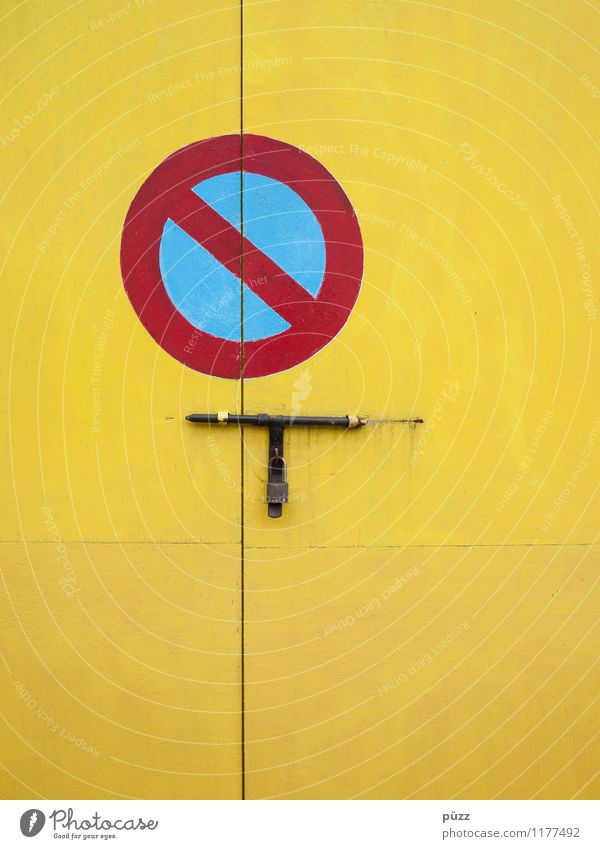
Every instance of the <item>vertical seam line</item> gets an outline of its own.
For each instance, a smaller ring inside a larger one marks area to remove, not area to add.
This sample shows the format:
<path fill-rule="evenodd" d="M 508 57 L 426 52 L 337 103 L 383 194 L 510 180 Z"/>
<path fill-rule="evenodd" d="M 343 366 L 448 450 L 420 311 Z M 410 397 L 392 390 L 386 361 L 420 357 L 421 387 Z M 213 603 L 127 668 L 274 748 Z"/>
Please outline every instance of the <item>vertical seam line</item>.
<path fill-rule="evenodd" d="M 245 774 L 245 533 L 245 515 L 244 506 L 245 484 L 245 459 L 243 427 L 240 427 L 240 517 L 241 524 L 240 533 L 240 583 L 241 657 L 241 799 L 246 799 Z M 244 183 L 243 179 L 244 147 L 243 133 L 244 129 L 244 115 L 243 106 L 244 84 L 243 68 L 244 62 L 243 31 L 243 0 L 240 0 L 240 108 L 239 112 L 240 128 L 240 326 L 240 396 L 241 414 L 245 413 L 244 380 L 244 300 L 243 296 L 244 258 L 243 246 L 244 232 L 244 212 L 243 197 Z"/>

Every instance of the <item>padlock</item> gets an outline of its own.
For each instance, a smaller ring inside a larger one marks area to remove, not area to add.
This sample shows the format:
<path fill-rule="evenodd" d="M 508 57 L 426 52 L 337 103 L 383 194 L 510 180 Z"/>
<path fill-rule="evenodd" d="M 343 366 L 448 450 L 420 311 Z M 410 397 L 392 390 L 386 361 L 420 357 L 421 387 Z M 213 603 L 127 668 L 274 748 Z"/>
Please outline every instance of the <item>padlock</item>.
<path fill-rule="evenodd" d="M 285 480 L 280 482 L 271 482 L 267 483 L 267 503 L 288 503 L 288 484 Z"/>

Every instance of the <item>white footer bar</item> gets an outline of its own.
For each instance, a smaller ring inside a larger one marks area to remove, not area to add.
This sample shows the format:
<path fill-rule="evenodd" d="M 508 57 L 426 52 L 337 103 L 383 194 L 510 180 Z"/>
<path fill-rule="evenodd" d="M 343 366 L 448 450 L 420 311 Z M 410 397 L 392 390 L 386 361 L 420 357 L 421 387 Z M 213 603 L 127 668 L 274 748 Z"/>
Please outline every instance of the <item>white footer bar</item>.
<path fill-rule="evenodd" d="M 509 849 L 544 847 L 556 849 L 598 849 L 600 842 L 599 803 L 592 801 L 248 801 L 104 801 L 100 800 L 18 801 L 0 801 L 0 847 L 87 845 L 100 846 L 195 847 L 214 849 L 367 849 L 380 846 L 401 849 L 434 849 L 438 847 L 495 847 Z"/>

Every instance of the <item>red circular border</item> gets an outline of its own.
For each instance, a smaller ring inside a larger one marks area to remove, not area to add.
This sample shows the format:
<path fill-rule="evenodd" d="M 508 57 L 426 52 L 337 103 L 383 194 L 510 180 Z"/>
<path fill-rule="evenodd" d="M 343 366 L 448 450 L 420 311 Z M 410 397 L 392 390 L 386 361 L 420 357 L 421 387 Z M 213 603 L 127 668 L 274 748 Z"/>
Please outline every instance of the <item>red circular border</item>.
<path fill-rule="evenodd" d="M 226 135 L 197 142 L 180 149 L 159 164 L 142 185 L 131 203 L 124 223 L 121 245 L 121 270 L 127 294 L 141 322 L 159 345 L 184 365 L 209 375 L 239 379 L 241 375 L 240 343 L 221 339 L 196 328 L 177 310 L 167 294 L 160 271 L 159 250 L 164 225 L 181 194 L 190 191 L 199 181 L 240 168 L 242 143 L 239 135 Z M 326 345 L 343 327 L 358 296 L 363 272 L 363 248 L 358 220 L 350 202 L 335 178 L 312 156 L 289 144 L 266 137 L 243 134 L 243 170 L 267 176 L 285 183 L 299 195 L 311 209 L 319 222 L 326 244 L 326 264 L 324 278 L 318 295 L 305 309 L 302 323 L 267 339 L 244 343 L 244 378 L 267 376 L 286 370 L 306 360 Z"/>

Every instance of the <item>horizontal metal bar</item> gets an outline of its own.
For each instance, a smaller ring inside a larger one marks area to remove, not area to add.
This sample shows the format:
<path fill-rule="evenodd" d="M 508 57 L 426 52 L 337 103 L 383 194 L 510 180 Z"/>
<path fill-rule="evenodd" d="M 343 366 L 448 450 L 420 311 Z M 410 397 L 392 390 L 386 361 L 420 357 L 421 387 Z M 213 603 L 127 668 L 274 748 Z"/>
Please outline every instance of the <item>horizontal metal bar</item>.
<path fill-rule="evenodd" d="M 340 427 L 348 428 L 352 423 L 355 428 L 366 422 L 355 417 L 344 416 L 339 417 L 305 416 L 283 416 L 262 414 L 258 415 L 252 415 L 200 413 L 195 413 L 186 416 L 187 420 L 194 423 L 217 424 L 229 424 L 264 426 L 278 425 L 283 427 L 296 426 L 317 426 Z"/>
<path fill-rule="evenodd" d="M 218 422 L 218 414 L 191 414 L 184 417 L 189 421 L 196 423 L 217 424 Z"/>
<path fill-rule="evenodd" d="M 402 424 L 406 423 L 411 424 L 420 424 L 424 423 L 424 419 L 420 418 L 412 418 L 390 419 L 374 419 L 368 418 L 366 423 L 375 425 L 388 424 Z"/>

